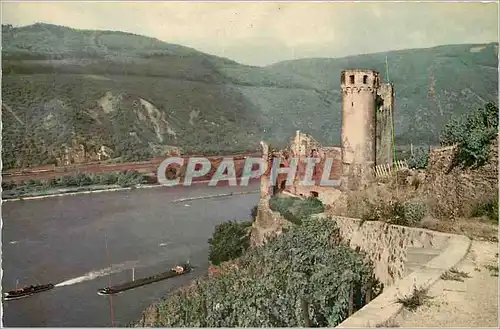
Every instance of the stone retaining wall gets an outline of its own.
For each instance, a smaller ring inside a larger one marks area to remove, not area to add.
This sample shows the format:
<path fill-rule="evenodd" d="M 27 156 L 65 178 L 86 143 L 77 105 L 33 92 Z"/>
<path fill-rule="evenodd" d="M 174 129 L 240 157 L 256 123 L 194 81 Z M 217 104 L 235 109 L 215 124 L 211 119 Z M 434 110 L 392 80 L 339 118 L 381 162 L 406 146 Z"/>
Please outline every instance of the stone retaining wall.
<path fill-rule="evenodd" d="M 315 215 L 315 217 L 331 217 L 336 223 L 344 240 L 349 242 L 350 246 L 354 249 L 358 248 L 366 253 L 374 265 L 375 276 L 385 286 L 389 286 L 404 277 L 406 257 L 408 248 L 429 248 L 440 249 L 444 247 L 448 240 L 448 235 L 439 235 L 427 230 L 389 224 L 377 221 L 362 221 L 358 219 L 336 216 L 323 213 Z M 256 219 L 253 224 L 251 236 L 251 246 L 259 246 L 265 243 L 267 239 L 281 234 L 284 227 L 291 224 L 277 212 L 271 211 L 268 198 L 263 198 L 259 201 Z"/>
<path fill-rule="evenodd" d="M 432 232 L 427 230 L 387 224 L 387 223 L 376 221 L 362 221 L 358 219 L 327 215 L 329 214 L 318 214 L 317 217 L 325 217 L 330 216 L 336 222 L 345 241 L 349 241 L 350 246 L 354 249 L 358 248 L 367 253 L 374 265 L 374 270 L 376 278 L 386 287 L 391 285 L 403 278 L 404 274 L 407 250 L 409 247 L 418 248 L 430 248 L 441 249 L 447 244 L 449 237 L 445 235 L 437 235 Z"/>

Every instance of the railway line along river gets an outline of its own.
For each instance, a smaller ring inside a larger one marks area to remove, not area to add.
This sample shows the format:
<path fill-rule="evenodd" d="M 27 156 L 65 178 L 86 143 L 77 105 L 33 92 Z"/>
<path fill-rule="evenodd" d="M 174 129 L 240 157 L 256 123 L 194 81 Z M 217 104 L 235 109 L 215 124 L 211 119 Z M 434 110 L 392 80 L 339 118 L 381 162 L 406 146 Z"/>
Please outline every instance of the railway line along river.
<path fill-rule="evenodd" d="M 109 273 L 113 284 L 132 280 L 132 271 L 138 278 L 162 272 L 179 263 L 189 260 L 197 269 L 186 275 L 138 288 L 113 296 L 112 301 L 115 326 L 125 326 L 132 321 L 139 320 L 142 312 L 145 308 L 174 289 L 202 274 L 208 267 L 208 240 L 217 224 L 229 220 L 249 220 L 251 209 L 258 202 L 258 194 L 240 194 L 235 192 L 255 191 L 258 187 L 258 181 L 245 187 L 209 187 L 205 185 L 196 185 L 189 187 L 164 187 L 94 194 L 80 195 L 4 203 L 2 207 L 3 229 L 2 244 L 3 252 L 3 291 L 14 288 L 17 280 L 22 285 L 53 283 L 57 286 L 52 290 L 19 300 L 3 302 L 3 322 L 5 326 L 29 327 L 34 326 L 76 327 L 111 326 L 110 305 L 108 297 L 96 295 L 98 289 L 109 285 Z M 228 197 L 195 199 L 196 197 L 214 194 L 229 194 L 236 193 Z M 109 264 L 106 254 L 106 241 L 108 246 Z M 183 199 L 189 200 L 184 202 L 171 202 Z"/>

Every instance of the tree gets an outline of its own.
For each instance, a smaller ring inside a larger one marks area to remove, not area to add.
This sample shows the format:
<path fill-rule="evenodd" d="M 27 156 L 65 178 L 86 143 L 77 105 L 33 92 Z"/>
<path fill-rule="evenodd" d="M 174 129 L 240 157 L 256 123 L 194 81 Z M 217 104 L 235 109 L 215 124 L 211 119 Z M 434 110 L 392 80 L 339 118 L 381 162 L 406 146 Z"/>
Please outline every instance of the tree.
<path fill-rule="evenodd" d="M 458 144 L 458 152 L 455 159 L 455 164 L 460 164 L 467 167 L 472 166 L 482 166 L 488 159 L 489 151 L 489 147 L 493 138 L 498 134 L 498 106 L 492 103 L 487 103 L 484 108 L 480 108 L 472 112 L 467 113 L 459 117 L 452 118 L 445 126 L 440 137 L 441 145 L 449 145 Z"/>
<path fill-rule="evenodd" d="M 243 222 L 230 221 L 217 225 L 212 237 L 208 240 L 209 246 L 209 261 L 216 266 L 223 262 L 234 259 L 241 256 L 245 250 L 249 247 L 249 227 L 251 226 L 251 222 Z"/>

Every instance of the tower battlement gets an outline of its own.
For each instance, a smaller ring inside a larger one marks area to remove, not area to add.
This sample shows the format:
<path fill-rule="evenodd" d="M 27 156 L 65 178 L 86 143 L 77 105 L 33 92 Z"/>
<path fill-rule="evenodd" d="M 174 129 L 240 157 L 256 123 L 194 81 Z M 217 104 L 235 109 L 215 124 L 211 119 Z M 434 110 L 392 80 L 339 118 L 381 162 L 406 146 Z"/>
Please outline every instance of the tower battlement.
<path fill-rule="evenodd" d="M 342 71 L 341 76 L 341 88 L 344 93 L 358 93 L 362 91 L 376 92 L 380 85 L 379 73 L 373 70 L 361 69 L 350 69 Z"/>

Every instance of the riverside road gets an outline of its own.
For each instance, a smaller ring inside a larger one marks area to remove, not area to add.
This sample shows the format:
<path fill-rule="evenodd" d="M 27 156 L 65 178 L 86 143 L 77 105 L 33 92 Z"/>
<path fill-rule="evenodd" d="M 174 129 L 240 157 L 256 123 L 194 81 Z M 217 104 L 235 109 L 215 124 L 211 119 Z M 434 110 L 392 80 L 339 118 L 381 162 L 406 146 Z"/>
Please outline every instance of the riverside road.
<path fill-rule="evenodd" d="M 17 281 L 22 285 L 53 283 L 57 286 L 50 291 L 19 300 L 3 302 L 3 325 L 27 327 L 36 326 L 74 327 L 93 326 L 111 326 L 111 312 L 116 326 L 125 326 L 132 321 L 139 320 L 142 312 L 145 308 L 174 289 L 188 282 L 205 271 L 208 265 L 208 240 L 217 224 L 229 220 L 246 220 L 250 218 L 251 208 L 258 202 L 258 193 L 242 194 L 225 197 L 175 202 L 171 201 L 185 198 L 234 192 L 255 191 L 259 183 L 253 183 L 246 187 L 209 187 L 205 185 L 197 185 L 189 187 L 165 187 L 83 195 L 57 197 L 38 200 L 10 202 L 2 204 L 3 232 L 2 240 L 3 256 L 3 291 L 14 289 Z M 113 284 L 131 280 L 133 271 L 138 278 L 162 272 L 175 265 L 186 260 L 199 267 L 192 273 L 176 278 L 142 287 L 113 296 L 111 302 L 108 297 L 97 295 L 97 290 L 109 285 L 110 276 Z"/>

